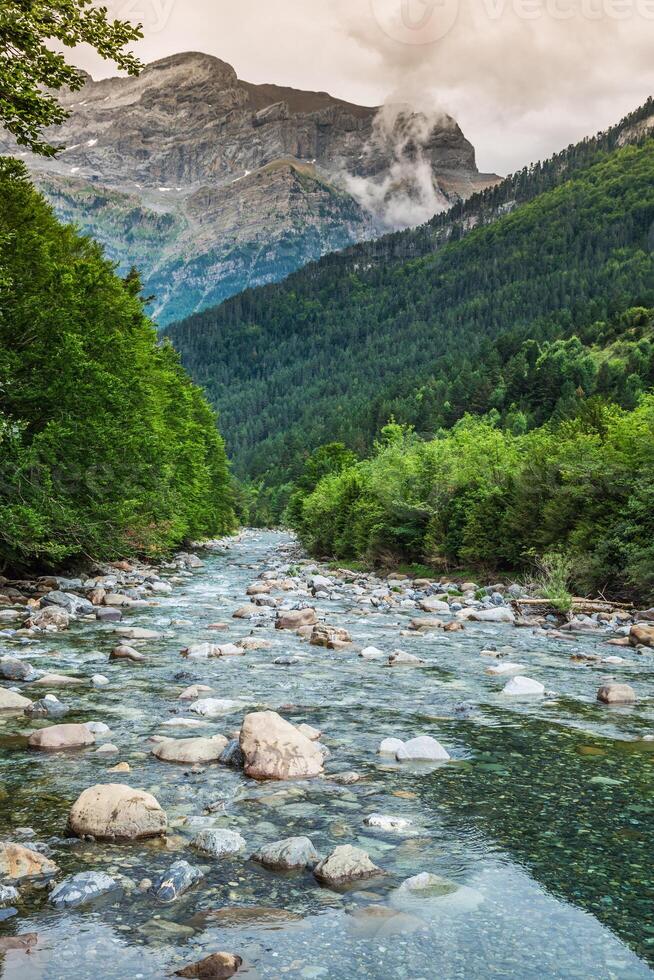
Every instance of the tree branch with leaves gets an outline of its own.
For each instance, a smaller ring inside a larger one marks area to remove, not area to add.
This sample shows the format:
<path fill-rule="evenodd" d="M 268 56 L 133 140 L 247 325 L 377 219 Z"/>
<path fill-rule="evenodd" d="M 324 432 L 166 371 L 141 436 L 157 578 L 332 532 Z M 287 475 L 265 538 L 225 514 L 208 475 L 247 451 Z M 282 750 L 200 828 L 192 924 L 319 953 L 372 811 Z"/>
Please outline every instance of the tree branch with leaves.
<path fill-rule="evenodd" d="M 107 7 L 92 6 L 92 0 L 0 0 L 0 124 L 14 136 L 19 145 L 26 146 L 34 153 L 49 156 L 55 155 L 58 148 L 50 144 L 43 132 L 49 127 L 61 124 L 69 114 L 57 99 L 56 92 L 65 87 L 75 92 L 84 86 L 85 77 L 57 47 L 57 42 L 70 50 L 81 44 L 89 44 L 105 59 L 114 61 L 119 70 L 135 76 L 141 69 L 141 63 L 126 47 L 142 37 L 141 25 L 134 25 L 127 21 L 109 19 Z"/>

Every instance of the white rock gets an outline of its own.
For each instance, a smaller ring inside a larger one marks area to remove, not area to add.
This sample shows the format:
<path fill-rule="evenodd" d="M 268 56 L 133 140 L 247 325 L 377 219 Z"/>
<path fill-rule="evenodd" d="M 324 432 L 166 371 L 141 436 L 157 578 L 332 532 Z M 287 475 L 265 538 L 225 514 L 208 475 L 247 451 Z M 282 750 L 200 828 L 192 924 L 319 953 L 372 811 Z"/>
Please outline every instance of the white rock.
<path fill-rule="evenodd" d="M 486 674 L 498 676 L 505 675 L 516 674 L 526 669 L 526 665 L 508 662 L 503 662 L 487 667 L 485 671 Z"/>
<path fill-rule="evenodd" d="M 198 700 L 189 706 L 189 710 L 202 716 L 211 717 L 228 714 L 242 707 L 242 702 L 229 699 L 221 699 L 208 698 Z"/>
<path fill-rule="evenodd" d="M 430 736 L 418 736 L 403 744 L 396 752 L 396 759 L 399 761 L 444 761 L 450 759 L 450 755 L 439 742 Z"/>
<path fill-rule="evenodd" d="M 365 818 L 364 822 L 367 826 L 380 829 L 386 831 L 402 832 L 412 826 L 413 822 L 412 820 L 396 816 L 374 813 Z"/>
<path fill-rule="evenodd" d="M 380 650 L 373 646 L 367 646 L 359 654 L 360 657 L 366 660 L 383 660 L 387 656 Z"/>
<path fill-rule="evenodd" d="M 378 748 L 378 754 L 394 756 L 400 748 L 403 748 L 405 743 L 400 739 L 392 737 L 388 737 L 381 742 Z"/>
<path fill-rule="evenodd" d="M 516 676 L 509 681 L 502 691 L 503 694 L 513 696 L 543 696 L 545 692 L 544 686 L 539 682 L 524 676 Z"/>
<path fill-rule="evenodd" d="M 104 675 L 100 674 L 94 674 L 91 678 L 91 682 L 93 686 L 97 688 L 107 686 L 110 682 L 108 678 Z"/>

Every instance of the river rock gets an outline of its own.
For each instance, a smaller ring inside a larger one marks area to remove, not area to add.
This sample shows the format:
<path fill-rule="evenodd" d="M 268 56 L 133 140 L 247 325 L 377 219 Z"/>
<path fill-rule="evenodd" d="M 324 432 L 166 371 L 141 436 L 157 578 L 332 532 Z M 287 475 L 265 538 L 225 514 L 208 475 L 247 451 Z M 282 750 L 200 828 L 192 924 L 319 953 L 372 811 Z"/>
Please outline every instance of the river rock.
<path fill-rule="evenodd" d="M 256 637 L 246 637 L 236 641 L 235 645 L 245 651 L 253 651 L 271 649 L 273 645 L 271 641 Z"/>
<path fill-rule="evenodd" d="M 212 688 L 206 685 L 196 684 L 188 687 L 179 695 L 178 699 L 183 700 L 195 700 L 200 698 L 202 694 L 208 694 L 212 692 Z"/>
<path fill-rule="evenodd" d="M 163 835 L 167 826 L 166 815 L 157 800 L 150 793 L 121 784 L 108 784 L 91 786 L 81 794 L 71 809 L 68 821 L 69 829 L 77 836 L 91 836 L 99 840 L 120 841 L 143 839 Z"/>
<path fill-rule="evenodd" d="M 467 619 L 477 622 L 504 623 L 515 623 L 515 615 L 512 609 L 507 606 L 498 606 L 490 609 L 483 609 L 463 610 L 463 613 Z M 462 616 L 462 613 L 457 614 Z"/>
<path fill-rule="evenodd" d="M 240 734 L 240 746 L 245 759 L 245 774 L 254 778 L 284 780 L 294 778 L 312 777 L 321 773 L 323 768 L 323 756 L 317 744 L 306 737 L 294 726 L 273 711 L 250 712 L 245 716 Z"/>
<path fill-rule="evenodd" d="M 48 727 L 33 733 L 28 740 L 28 747 L 43 751 L 60 751 L 86 747 L 95 744 L 95 737 L 85 724 L 62 724 Z"/>
<path fill-rule="evenodd" d="M 197 701 L 190 705 L 188 709 L 195 713 L 205 717 L 214 717 L 228 714 L 241 707 L 243 703 L 235 700 L 227 699 L 205 698 Z"/>
<path fill-rule="evenodd" d="M 369 646 L 361 650 L 358 656 L 363 659 L 373 661 L 385 659 L 386 655 L 379 649 L 373 646 Z"/>
<path fill-rule="evenodd" d="M 55 875 L 58 871 L 58 867 L 55 862 L 39 852 L 13 842 L 1 842 L 0 847 L 0 878 L 12 881 L 17 881 L 29 878 L 39 878 Z"/>
<path fill-rule="evenodd" d="M 209 738 L 202 737 L 183 739 L 167 739 L 159 744 L 152 750 L 152 754 L 161 761 L 188 764 L 217 762 L 229 742 L 223 735 L 217 735 Z"/>
<path fill-rule="evenodd" d="M 544 685 L 539 682 L 524 676 L 514 676 L 506 685 L 501 693 L 506 695 L 519 697 L 524 696 L 543 696 L 545 693 Z"/>
<path fill-rule="evenodd" d="M 411 739 L 400 746 L 396 752 L 396 759 L 399 761 L 445 761 L 450 759 L 450 755 L 438 741 L 432 737 L 423 735 Z"/>
<path fill-rule="evenodd" d="M 396 832 L 401 832 L 406 830 L 413 825 L 413 821 L 409 819 L 395 816 L 373 813 L 364 819 L 364 825 L 385 831 Z"/>
<path fill-rule="evenodd" d="M 311 646 L 328 647 L 335 641 L 345 644 L 351 643 L 351 636 L 346 629 L 325 625 L 327 624 L 318 624 L 313 626 L 309 641 Z"/>
<path fill-rule="evenodd" d="M 654 647 L 654 625 L 647 625 L 642 622 L 631 627 L 629 634 L 629 641 L 632 646 L 641 646 Z"/>
<path fill-rule="evenodd" d="M 0 687 L 0 711 L 8 711 L 21 712 L 32 703 L 30 699 L 5 688 Z"/>
<path fill-rule="evenodd" d="M 56 886 L 50 894 L 49 901 L 58 909 L 76 907 L 92 900 L 118 887 L 116 881 L 108 875 L 102 872 L 87 871 L 69 877 Z"/>
<path fill-rule="evenodd" d="M 441 620 L 436 618 L 414 618 L 409 623 L 409 629 L 415 631 L 424 632 L 433 630 L 442 629 L 445 627 L 445 623 Z"/>
<path fill-rule="evenodd" d="M 28 705 L 24 710 L 25 715 L 30 718 L 60 718 L 69 713 L 69 707 L 61 702 L 53 695 L 47 695 L 43 698 L 35 701 Z"/>
<path fill-rule="evenodd" d="M 100 622 L 114 622 L 122 620 L 122 614 L 119 608 L 111 607 L 98 607 L 95 612 L 96 619 Z"/>
<path fill-rule="evenodd" d="M 43 629 L 50 627 L 60 631 L 66 630 L 69 626 L 70 616 L 68 611 L 64 608 L 60 606 L 53 605 L 51 606 L 45 606 L 32 615 L 28 622 L 31 627 L 37 627 Z"/>
<path fill-rule="evenodd" d="M 109 679 L 105 675 L 99 674 L 94 674 L 91 678 L 91 683 L 94 688 L 101 688 L 109 685 L 110 683 Z"/>
<path fill-rule="evenodd" d="M 54 590 L 42 597 L 41 602 L 42 607 L 53 606 L 58 606 L 62 608 L 71 615 L 86 615 L 95 611 L 91 601 L 71 593 L 67 593 L 59 590 Z"/>
<path fill-rule="evenodd" d="M 169 903 L 174 901 L 187 891 L 191 886 L 205 876 L 200 869 L 191 865 L 186 860 L 180 860 L 172 864 L 170 868 L 156 879 L 149 890 L 161 903 Z"/>
<path fill-rule="evenodd" d="M 233 738 L 228 743 L 221 755 L 219 761 L 224 765 L 234 768 L 243 769 L 245 760 L 239 742 L 239 738 Z"/>
<path fill-rule="evenodd" d="M 175 975 L 187 978 L 197 978 L 197 980 L 227 980 L 237 973 L 243 962 L 240 956 L 222 951 L 214 953 L 199 961 L 176 971 Z"/>
<path fill-rule="evenodd" d="M 17 888 L 13 886 L 8 886 L 0 884 L 0 905 L 3 905 L 15 902 L 20 898 L 20 894 Z"/>
<path fill-rule="evenodd" d="M 407 667 L 418 666 L 425 662 L 418 657 L 405 651 L 399 649 L 392 652 L 388 658 L 388 667 L 394 667 L 403 666 Z"/>
<path fill-rule="evenodd" d="M 204 854 L 217 858 L 237 853 L 246 847 L 246 840 L 237 832 L 227 829 L 217 828 L 219 829 L 205 829 L 199 832 L 190 845 Z"/>
<path fill-rule="evenodd" d="M 21 935 L 0 937 L 0 955 L 12 950 L 27 951 L 38 943 L 38 933 L 26 933 Z"/>
<path fill-rule="evenodd" d="M 304 836 L 298 836 L 282 840 L 266 845 L 253 855 L 253 859 L 271 869 L 280 871 L 285 870 L 303 869 L 307 867 L 314 867 L 319 860 L 319 855 L 309 838 Z"/>
<path fill-rule="evenodd" d="M 610 683 L 600 687 L 597 693 L 597 700 L 607 704 L 624 703 L 634 703 L 636 700 L 636 693 L 630 685 L 617 683 Z"/>
<path fill-rule="evenodd" d="M 262 615 L 262 612 L 261 608 L 253 604 L 249 604 L 238 608 L 232 615 L 233 618 L 242 619 L 248 619 L 255 618 Z"/>
<path fill-rule="evenodd" d="M 112 648 L 110 655 L 110 659 L 119 660 L 128 660 L 134 662 L 142 662 L 146 660 L 145 655 L 127 644 L 122 644 Z"/>
<path fill-rule="evenodd" d="M 378 748 L 378 754 L 384 755 L 395 756 L 398 750 L 404 746 L 404 742 L 397 738 L 390 737 L 383 739 Z"/>
<path fill-rule="evenodd" d="M 449 613 L 450 609 L 448 602 L 432 597 L 427 597 L 419 602 L 419 607 L 422 611 L 430 613 L 436 613 L 440 612 Z"/>
<path fill-rule="evenodd" d="M 339 887 L 354 881 L 374 877 L 385 873 L 371 861 L 366 851 L 349 845 L 342 845 L 336 847 L 328 856 L 320 861 L 314 869 L 314 874 L 318 881 L 330 887 Z"/>
<path fill-rule="evenodd" d="M 117 627 L 116 633 L 126 639 L 141 640 L 158 640 L 162 638 L 162 634 L 153 630 L 139 627 Z"/>
<path fill-rule="evenodd" d="M 318 617 L 314 608 L 305 608 L 294 610 L 286 610 L 278 612 L 275 624 L 276 629 L 283 629 L 294 630 L 304 626 L 314 626 L 318 621 Z"/>
<path fill-rule="evenodd" d="M 526 665 L 522 664 L 507 662 L 504 662 L 489 666 L 485 669 L 485 673 L 489 675 L 496 676 L 515 674 L 527 669 Z"/>
<path fill-rule="evenodd" d="M 272 586 L 270 584 L 263 582 L 257 582 L 252 584 L 247 588 L 246 593 L 248 596 L 265 595 L 269 594 L 272 590 Z"/>
<path fill-rule="evenodd" d="M 0 678 L 11 681 L 18 682 L 27 682 L 32 681 L 37 678 L 37 673 L 31 664 L 25 661 L 9 657 L 3 657 L 0 661 Z"/>
<path fill-rule="evenodd" d="M 54 673 L 46 673 L 33 682 L 33 687 L 54 687 L 58 688 L 79 686 L 87 683 L 86 678 L 82 678 L 73 676 Z"/>

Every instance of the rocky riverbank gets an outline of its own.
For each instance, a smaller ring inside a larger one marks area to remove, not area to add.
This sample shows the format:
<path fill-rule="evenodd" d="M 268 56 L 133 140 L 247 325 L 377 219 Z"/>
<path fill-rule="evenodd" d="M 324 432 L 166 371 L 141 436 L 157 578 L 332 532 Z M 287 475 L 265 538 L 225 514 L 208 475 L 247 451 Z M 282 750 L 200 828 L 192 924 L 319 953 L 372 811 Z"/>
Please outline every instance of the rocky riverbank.
<path fill-rule="evenodd" d="M 582 891 L 562 909 L 542 885 L 537 861 L 521 855 L 521 835 L 498 830 L 497 820 L 539 827 L 536 800 L 545 808 L 553 791 L 564 809 L 572 767 L 547 779 L 547 744 L 564 737 L 581 759 L 609 760 L 609 745 L 630 744 L 630 776 L 595 775 L 605 792 L 640 776 L 639 760 L 654 740 L 654 719 L 650 702 L 654 611 L 591 605 L 564 618 L 539 604 L 516 583 L 458 583 L 330 569 L 305 559 L 289 535 L 246 532 L 158 566 L 118 562 L 79 579 L 43 578 L 28 582 L 0 582 L 0 947 L 7 976 L 91 977 L 106 953 L 105 977 L 180 975 L 211 977 L 434 976 L 432 954 L 439 947 L 439 976 L 487 976 L 489 968 L 526 977 L 582 975 L 648 976 L 648 964 L 612 939 L 601 923 L 615 927 L 610 909 Z M 470 847 L 470 797 L 478 811 L 490 783 L 512 767 L 503 747 L 516 729 L 528 737 L 546 781 L 507 804 L 498 784 L 479 826 L 486 843 Z M 542 937 L 527 951 L 511 930 L 525 900 L 540 909 Z M 576 956 L 581 973 L 561 974 L 556 966 L 564 955 Z M 595 831 L 611 815 L 594 809 L 587 816 Z M 621 880 L 614 887 L 617 913 L 624 914 Z M 624 936 L 642 956 L 639 933 Z M 514 871 L 532 863 L 534 879 Z M 572 934 L 587 939 L 581 951 Z M 586 790 L 576 774 L 576 793 Z"/>

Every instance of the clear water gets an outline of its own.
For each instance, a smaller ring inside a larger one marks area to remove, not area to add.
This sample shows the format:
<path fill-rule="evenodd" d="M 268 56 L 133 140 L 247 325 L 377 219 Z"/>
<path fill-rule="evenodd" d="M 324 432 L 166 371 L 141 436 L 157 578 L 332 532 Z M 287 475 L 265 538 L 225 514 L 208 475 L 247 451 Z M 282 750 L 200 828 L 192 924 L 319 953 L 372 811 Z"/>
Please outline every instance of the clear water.
<path fill-rule="evenodd" d="M 619 667 L 574 664 L 570 653 L 596 651 L 600 640 L 554 641 L 505 626 L 469 625 L 463 633 L 399 637 L 410 611 L 352 616 L 352 599 L 316 602 L 328 622 L 348 627 L 357 643 L 418 653 L 428 662 L 422 669 L 391 669 L 362 661 L 351 649 L 336 653 L 311 646 L 269 624 L 253 630 L 275 646 L 234 659 L 189 662 L 179 652 L 190 641 L 226 642 L 252 632 L 251 622 L 230 619 L 251 580 L 280 560 L 285 534 L 247 534 L 153 608 L 131 613 L 128 622 L 166 631 L 164 641 L 146 644 L 147 664 L 109 663 L 106 657 L 115 640 L 112 625 L 76 624 L 69 632 L 19 650 L 38 668 L 109 676 L 109 688 L 58 692 L 76 710 L 65 721 L 105 721 L 120 755 L 29 753 L 24 744 L 29 721 L 0 715 L 0 839 L 10 839 L 19 827 L 32 827 L 66 873 L 100 869 L 138 884 L 183 857 L 206 868 L 206 878 L 173 904 L 164 907 L 133 887 L 79 910 L 57 911 L 47 904 L 47 892 L 33 885 L 17 906 L 19 915 L 0 923 L 0 936 L 37 931 L 40 945 L 30 955 L 8 952 L 0 966 L 4 978 L 159 978 L 218 949 L 243 955 L 247 977 L 404 978 L 639 978 L 651 975 L 654 956 L 654 872 L 652 868 L 654 744 L 642 738 L 654 730 L 654 709 L 650 700 L 653 656 L 618 650 L 628 662 Z M 191 682 L 211 684 L 215 697 L 240 698 L 245 708 L 274 708 L 290 720 L 320 727 L 330 751 L 327 772 L 356 770 L 366 778 L 350 787 L 323 780 L 261 784 L 216 764 L 197 771 L 156 761 L 150 754 L 152 735 L 228 734 L 239 726 L 241 710 L 192 731 L 161 727 L 174 714 L 190 715 L 177 694 Z M 205 824 L 240 830 L 250 850 L 290 835 L 308 835 L 322 854 L 341 843 L 361 845 L 388 874 L 340 894 L 318 886 L 310 873 L 273 874 L 242 856 L 205 862 L 187 847 L 197 830 L 184 822 L 222 800 Z M 168 841 L 110 846 L 65 839 L 66 814 L 78 794 L 93 783 L 123 781 L 153 792 L 169 815 Z M 509 704 L 499 693 L 505 681 L 485 675 L 480 650 L 489 644 L 514 646 L 513 656 L 557 696 Z M 381 737 L 432 734 L 448 748 L 454 760 L 437 768 L 405 767 L 375 755 Z M 395 891 L 404 877 L 430 871 L 453 882 L 444 896 L 406 902 Z M 632 684 L 640 697 L 635 708 L 606 708 L 594 702 L 596 689 L 609 675 Z M 362 825 L 372 811 L 405 816 L 415 821 L 413 835 L 386 834 Z M 299 654 L 301 665 L 273 666 L 275 656 Z M 230 623 L 229 633 L 209 633 L 205 627 L 218 619 Z M 130 762 L 131 774 L 107 773 L 118 760 Z M 0 651 L 16 654 L 17 646 L 5 640 Z M 188 619 L 193 626 L 170 625 L 172 619 Z"/>

